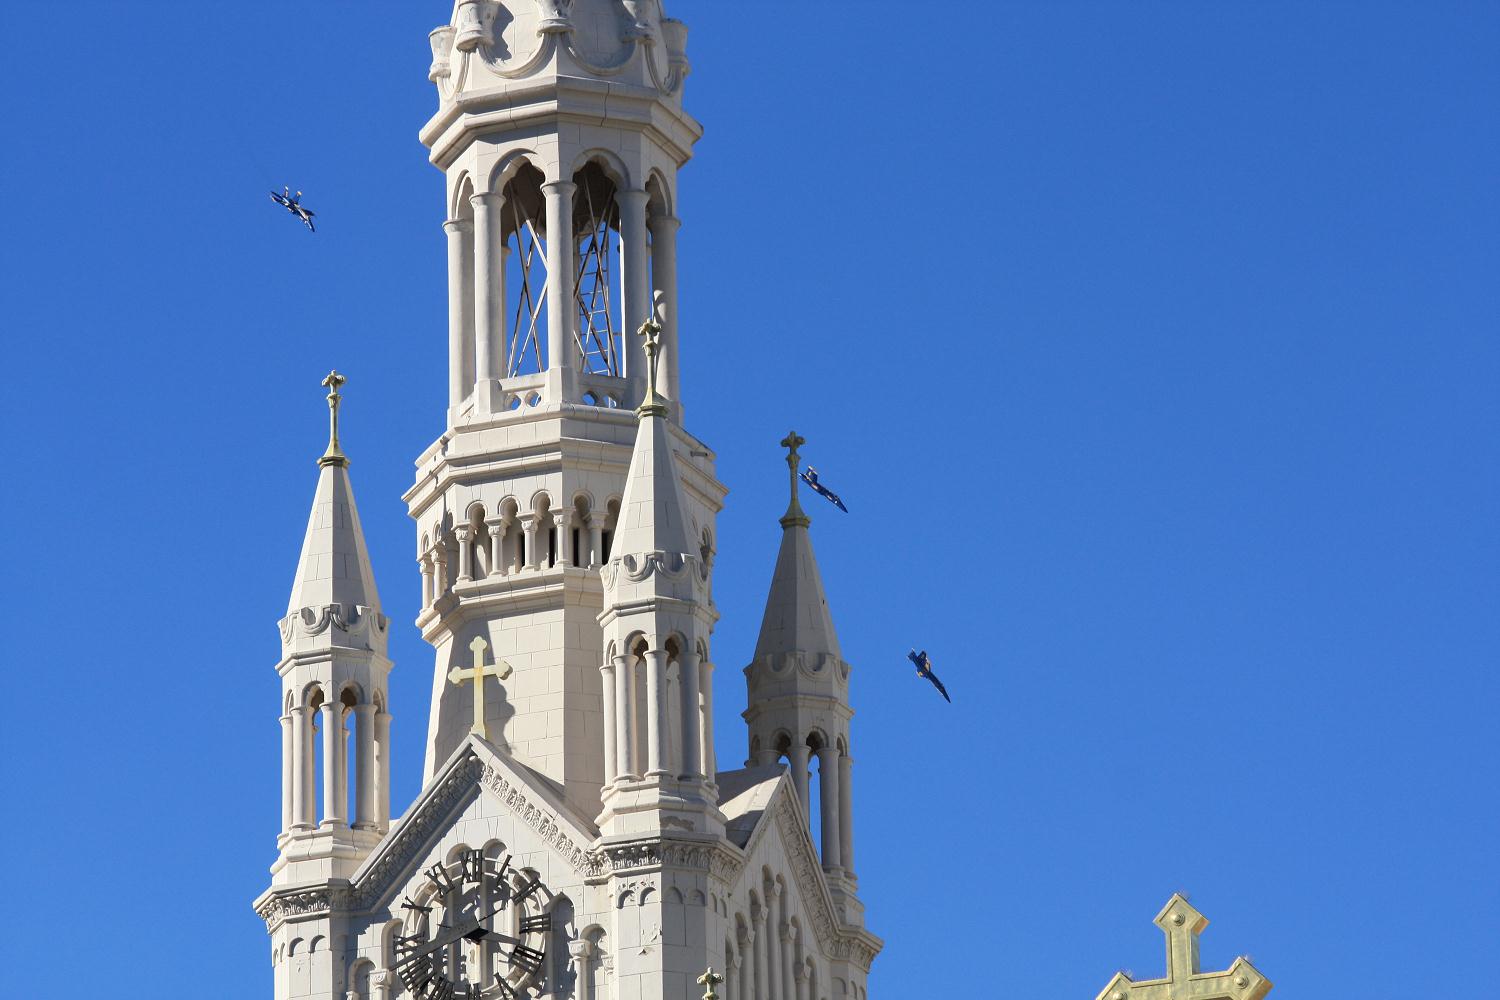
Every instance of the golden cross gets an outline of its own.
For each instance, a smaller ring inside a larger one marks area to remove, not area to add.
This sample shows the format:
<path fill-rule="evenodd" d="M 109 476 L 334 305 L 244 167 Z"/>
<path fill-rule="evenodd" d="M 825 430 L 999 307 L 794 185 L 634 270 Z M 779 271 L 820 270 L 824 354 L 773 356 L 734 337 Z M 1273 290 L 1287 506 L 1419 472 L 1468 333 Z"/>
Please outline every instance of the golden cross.
<path fill-rule="evenodd" d="M 714 990 L 714 986 L 724 982 L 724 978 L 716 974 L 710 966 L 704 974 L 697 979 L 697 983 L 701 985 L 705 985 L 706 990 L 702 1000 L 718 1000 L 718 995 Z"/>
<path fill-rule="evenodd" d="M 646 395 L 639 412 L 642 416 L 649 412 L 655 415 L 665 415 L 665 399 L 658 394 L 656 387 L 660 347 L 659 336 L 662 330 L 661 324 L 653 317 L 646 320 L 639 329 L 638 334 L 644 338 L 644 347 L 648 360 L 648 383 Z"/>
<path fill-rule="evenodd" d="M 1216 973 L 1203 972 L 1199 965 L 1198 937 L 1209 921 L 1180 894 L 1174 894 L 1154 921 L 1167 937 L 1167 974 L 1165 978 L 1137 982 L 1124 972 L 1118 973 L 1098 996 L 1097 1000 L 1194 1000 L 1198 998 L 1232 998 L 1236 1000 L 1262 1000 L 1272 987 L 1271 982 L 1244 957 L 1237 958 L 1227 971 Z"/>
<path fill-rule="evenodd" d="M 474 721 L 470 732 L 483 738 L 488 738 L 485 725 L 484 682 L 485 677 L 494 677 L 500 680 L 508 678 L 512 672 L 510 665 L 499 659 L 489 668 L 484 665 L 484 653 L 488 645 L 484 638 L 476 636 L 470 644 L 474 665 L 472 669 L 453 667 L 447 676 L 451 683 L 460 684 L 471 680 L 474 684 Z"/>
<path fill-rule="evenodd" d="M 781 446 L 789 449 L 787 460 L 790 472 L 790 487 L 791 493 L 789 506 L 780 523 L 785 527 L 797 524 L 804 526 L 810 525 L 810 520 L 800 506 L 799 495 L 799 478 L 800 456 L 797 448 L 806 443 L 806 439 L 800 436 L 793 430 L 780 442 Z"/>
<path fill-rule="evenodd" d="M 324 454 L 319 460 L 319 466 L 330 465 L 348 466 L 348 459 L 341 453 L 338 437 L 338 409 L 341 396 L 338 390 L 348 380 L 333 369 L 320 383 L 329 389 L 327 399 L 330 410 L 330 441 Z"/>

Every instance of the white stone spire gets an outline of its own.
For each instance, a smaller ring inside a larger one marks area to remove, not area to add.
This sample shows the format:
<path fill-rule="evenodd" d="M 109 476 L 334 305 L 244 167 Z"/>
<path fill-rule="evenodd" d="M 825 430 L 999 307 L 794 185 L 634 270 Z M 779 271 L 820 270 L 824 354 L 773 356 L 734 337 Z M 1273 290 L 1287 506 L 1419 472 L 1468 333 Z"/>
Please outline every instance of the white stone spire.
<path fill-rule="evenodd" d="M 854 892 L 850 732 L 849 665 L 842 657 L 808 530 L 811 521 L 801 508 L 798 493 L 800 457 L 797 449 L 806 441 L 793 430 L 780 444 L 789 450 L 790 503 L 780 522 L 783 533 L 754 658 L 745 671 L 748 693 L 746 720 L 750 731 L 750 766 L 774 766 L 785 759 L 805 818 L 820 827 L 824 873 L 846 923 L 862 926 L 862 908 Z M 819 770 L 819 802 L 811 802 L 810 768 L 815 759 Z"/>
<path fill-rule="evenodd" d="M 392 665 L 386 657 L 388 633 L 355 503 L 346 459 L 338 443 L 338 409 L 344 377 L 333 371 L 321 383 L 329 389 L 330 441 L 319 463 L 319 479 L 285 617 L 280 622 L 282 656 L 277 668 L 282 679 L 283 807 L 280 857 L 272 869 L 279 885 L 348 875 L 389 827 L 389 723 L 386 682 Z M 351 759 L 349 735 L 355 736 Z"/>
<path fill-rule="evenodd" d="M 656 392 L 660 325 L 650 320 L 642 325 L 649 375 L 610 559 L 601 571 L 605 605 L 599 619 L 605 639 L 605 662 L 602 666 L 606 781 L 600 825 L 606 834 L 642 833 L 671 824 L 703 832 L 722 832 L 722 818 L 714 803 L 709 753 L 711 696 L 702 678 L 709 637 L 717 616 L 709 597 L 709 570 L 703 553 L 693 543 L 674 450 L 675 433 L 668 419 L 668 402 Z"/>
<path fill-rule="evenodd" d="M 810 519 L 801 509 L 798 493 L 797 447 L 806 442 L 793 432 L 781 444 L 791 449 L 788 458 L 791 469 L 791 498 L 787 513 L 780 520 L 783 533 L 755 652 L 756 661 L 775 654 L 803 653 L 841 658 L 841 651 L 826 598 L 809 531 Z"/>

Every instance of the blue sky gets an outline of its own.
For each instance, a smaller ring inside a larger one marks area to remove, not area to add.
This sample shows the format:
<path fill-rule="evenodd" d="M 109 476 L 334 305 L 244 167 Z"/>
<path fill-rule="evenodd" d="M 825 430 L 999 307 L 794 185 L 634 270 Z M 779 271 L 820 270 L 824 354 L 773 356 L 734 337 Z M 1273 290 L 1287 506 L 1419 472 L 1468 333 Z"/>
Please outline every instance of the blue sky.
<path fill-rule="evenodd" d="M 1093 997 L 1118 967 L 1158 976 L 1164 952 L 1150 917 L 1180 889 L 1214 921 L 1202 943 L 1207 968 L 1248 951 L 1282 998 L 1456 996 L 1471 990 L 1500 918 L 1496 767 L 1500 241 L 1500 8 L 1488 3 L 757 3 L 676 0 L 668 10 L 692 25 L 688 105 L 708 129 L 681 181 L 682 367 L 689 426 L 717 450 L 730 497 L 718 528 L 719 758 L 742 759 L 739 668 L 749 658 L 773 561 L 785 483 L 777 442 L 791 426 L 852 513 L 814 506 L 814 538 L 854 683 L 857 855 L 870 927 L 888 941 L 872 977 L 876 996 Z M 278 816 L 277 637 L 324 442 L 323 372 L 347 372 L 345 442 L 393 636 L 397 803 L 417 793 L 431 656 L 411 624 L 420 598 L 411 524 L 400 501 L 416 456 L 443 428 L 446 331 L 441 181 L 415 137 L 434 105 L 425 35 L 448 11 L 432 1 L 380 4 L 9 5 L 0 11 L 7 237 L 3 242 L 5 538 L 4 885 L 17 914 L 6 978 L 16 995 L 85 996 L 102 981 L 125 996 L 269 997 L 266 937 L 248 902 L 266 886 Z M 284 183 L 303 188 L 323 225 L 311 236 L 265 198 Z M 925 645 L 955 699 L 947 706 L 910 674 L 904 652 Z"/>

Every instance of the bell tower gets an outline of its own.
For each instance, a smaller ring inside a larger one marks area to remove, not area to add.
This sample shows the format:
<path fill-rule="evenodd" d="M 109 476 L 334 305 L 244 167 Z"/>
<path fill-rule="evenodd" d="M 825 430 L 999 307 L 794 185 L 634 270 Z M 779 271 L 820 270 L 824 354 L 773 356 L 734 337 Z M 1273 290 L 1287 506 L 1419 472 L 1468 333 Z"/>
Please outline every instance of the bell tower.
<path fill-rule="evenodd" d="M 444 172 L 448 287 L 448 400 L 444 431 L 417 461 L 416 483 L 404 496 L 416 525 L 424 601 L 417 623 L 436 652 L 424 779 L 430 779 L 472 729 L 474 684 L 450 684 L 450 669 L 469 666 L 471 641 L 480 636 L 514 671 L 508 678 L 482 677 L 489 739 L 553 785 L 582 817 L 599 814 L 606 762 L 601 670 L 604 653 L 602 568 L 609 564 L 647 383 L 643 339 L 632 334 L 650 319 L 660 332 L 661 429 L 652 436 L 670 450 L 682 500 L 683 535 L 702 564 L 712 558 L 715 518 L 726 490 L 715 478 L 712 453 L 682 427 L 675 256 L 677 171 L 689 158 L 702 127 L 682 110 L 686 27 L 665 15 L 658 0 L 458 0 L 451 21 L 430 34 L 439 109 L 420 133 L 432 163 Z"/>

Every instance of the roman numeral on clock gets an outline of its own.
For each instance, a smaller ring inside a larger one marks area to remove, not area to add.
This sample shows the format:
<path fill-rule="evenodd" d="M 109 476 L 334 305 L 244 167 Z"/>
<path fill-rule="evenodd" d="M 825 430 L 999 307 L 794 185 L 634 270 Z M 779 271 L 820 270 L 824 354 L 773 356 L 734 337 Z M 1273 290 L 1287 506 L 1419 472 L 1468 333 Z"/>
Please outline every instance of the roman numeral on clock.
<path fill-rule="evenodd" d="M 545 955 L 541 952 L 523 945 L 517 945 L 511 953 L 510 958 L 512 964 L 518 966 L 530 974 L 536 974 L 541 968 Z"/>
<path fill-rule="evenodd" d="M 543 933 L 550 933 L 552 926 L 552 913 L 543 913 L 538 915 L 525 917 L 521 920 L 520 929 L 523 934 L 536 932 Z"/>
<path fill-rule="evenodd" d="M 396 935 L 393 942 L 395 951 L 398 956 L 417 952 L 426 942 L 424 936 L 419 934 L 408 936 Z"/>
<path fill-rule="evenodd" d="M 506 979 L 501 975 L 497 973 L 495 985 L 499 992 L 499 996 L 507 1000 L 518 1000 L 518 995 L 514 989 Z"/>
<path fill-rule="evenodd" d="M 442 864 L 435 864 L 428 869 L 424 873 L 428 880 L 432 882 L 437 890 L 441 893 L 453 892 L 458 886 Z"/>
<path fill-rule="evenodd" d="M 542 886 L 540 879 L 535 879 L 516 890 L 512 898 L 512 902 L 516 904 L 520 904 L 541 890 Z"/>

